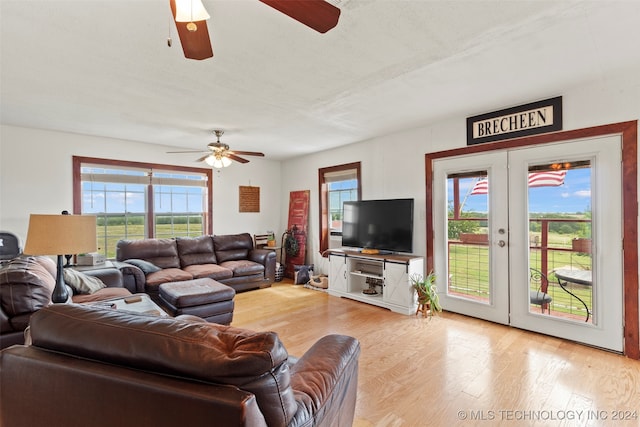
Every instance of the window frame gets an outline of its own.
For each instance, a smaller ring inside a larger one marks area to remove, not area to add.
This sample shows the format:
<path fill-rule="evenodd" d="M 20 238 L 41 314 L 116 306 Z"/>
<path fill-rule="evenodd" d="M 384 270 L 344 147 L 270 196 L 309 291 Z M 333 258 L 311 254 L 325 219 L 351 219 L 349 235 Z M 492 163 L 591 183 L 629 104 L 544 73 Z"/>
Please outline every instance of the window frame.
<path fill-rule="evenodd" d="M 319 198 L 319 249 L 320 253 L 323 257 L 328 256 L 327 251 L 329 248 L 330 230 L 329 209 L 328 188 L 326 176 L 327 174 L 351 170 L 356 170 L 357 188 L 357 200 L 362 200 L 362 194 L 361 167 L 361 162 L 353 162 L 345 164 L 322 168 L 318 168 Z"/>
<path fill-rule="evenodd" d="M 116 167 L 136 169 L 140 169 L 159 170 L 165 172 L 179 172 L 205 175 L 207 179 L 206 187 L 207 191 L 207 198 L 204 209 L 203 232 L 206 236 L 213 234 L 213 174 L 212 169 L 150 163 L 88 157 L 78 156 L 72 156 L 72 163 L 73 185 L 73 214 L 82 214 L 82 187 L 81 170 L 83 165 L 88 164 L 109 167 Z M 155 212 L 153 200 L 154 188 L 153 184 L 149 183 L 147 187 L 148 196 L 149 195 L 146 206 L 147 222 L 145 227 L 146 231 L 146 238 L 154 238 L 154 222 Z"/>

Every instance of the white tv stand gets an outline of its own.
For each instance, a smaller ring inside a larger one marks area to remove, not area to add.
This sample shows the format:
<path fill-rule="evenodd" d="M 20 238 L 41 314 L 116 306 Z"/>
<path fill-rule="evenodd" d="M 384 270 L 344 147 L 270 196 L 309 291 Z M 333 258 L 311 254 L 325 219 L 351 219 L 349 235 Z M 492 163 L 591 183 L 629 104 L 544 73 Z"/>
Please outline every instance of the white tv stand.
<path fill-rule="evenodd" d="M 330 295 L 348 298 L 389 309 L 402 314 L 415 314 L 417 307 L 416 295 L 411 283 L 411 277 L 424 275 L 424 261 L 422 257 L 410 255 L 384 254 L 364 254 L 358 251 L 340 250 L 332 250 L 329 254 L 329 276 L 328 291 Z M 370 294 L 370 289 L 376 290 L 376 294 Z"/>

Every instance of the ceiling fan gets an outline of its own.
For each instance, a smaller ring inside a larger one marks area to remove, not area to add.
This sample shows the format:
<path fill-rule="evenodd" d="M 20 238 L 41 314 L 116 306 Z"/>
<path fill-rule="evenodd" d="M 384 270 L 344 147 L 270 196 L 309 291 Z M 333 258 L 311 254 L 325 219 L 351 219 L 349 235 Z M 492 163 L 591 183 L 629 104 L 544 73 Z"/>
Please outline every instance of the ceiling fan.
<path fill-rule="evenodd" d="M 234 151 L 230 150 L 229 145 L 225 144 L 220 141 L 220 137 L 224 134 L 224 130 L 217 129 L 213 131 L 217 138 L 217 142 L 212 142 L 207 145 L 208 151 L 204 151 L 205 155 L 197 159 L 198 162 L 203 161 L 207 163 L 210 166 L 217 168 L 222 168 L 230 165 L 232 160 L 242 163 L 247 163 L 250 161 L 238 155 L 243 155 L 264 157 L 264 154 L 260 152 L 244 151 Z M 186 151 L 171 151 L 167 153 L 203 153 L 203 150 L 188 150 Z"/>
<path fill-rule="evenodd" d="M 206 20 L 210 18 L 200 0 L 169 0 L 171 8 L 183 49 L 186 58 L 200 60 L 213 57 L 213 52 L 209 36 Z M 258 0 L 301 23 L 321 33 L 325 33 L 337 25 L 340 14 L 340 9 L 324 0 Z M 169 39 L 169 47 L 172 44 Z"/>

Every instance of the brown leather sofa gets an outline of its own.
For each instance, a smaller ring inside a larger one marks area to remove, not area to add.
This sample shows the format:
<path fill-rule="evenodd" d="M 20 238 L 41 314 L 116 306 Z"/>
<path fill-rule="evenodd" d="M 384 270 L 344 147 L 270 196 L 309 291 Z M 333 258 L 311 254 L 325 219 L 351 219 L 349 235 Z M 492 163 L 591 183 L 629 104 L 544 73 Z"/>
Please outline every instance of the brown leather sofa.
<path fill-rule="evenodd" d="M 120 240 L 116 246 L 116 255 L 117 265 L 123 273 L 125 286 L 140 289 L 149 294 L 154 300 L 158 300 L 158 289 L 160 284 L 202 278 L 210 278 L 233 288 L 238 291 L 268 287 L 275 281 L 276 256 L 273 251 L 254 248 L 253 239 L 249 233 L 244 234 L 204 236 L 192 238 L 150 239 L 134 240 Z M 128 265 L 135 267 L 123 268 Z"/>
<path fill-rule="evenodd" d="M 299 359 L 291 358 L 274 332 L 257 332 L 199 321 L 138 315 L 115 310 L 67 304 L 48 306 L 32 316 L 30 330 L 32 346 L 14 346 L 0 352 L 0 425 L 15 427 L 43 425 L 55 427 L 172 426 L 352 426 L 355 410 L 360 347 L 356 338 L 340 335 L 329 335 L 320 339 Z"/>
<path fill-rule="evenodd" d="M 51 304 L 51 295 L 54 287 L 57 266 L 51 258 L 43 256 L 19 256 L 0 267 L 0 348 L 24 342 L 24 332 L 33 313 L 46 306 Z M 90 294 L 76 294 L 72 296 L 72 301 L 80 303 L 107 299 L 131 294 L 129 290 L 123 287 L 122 275 L 118 269 L 97 269 L 85 273 L 88 275 L 98 277 L 107 287 Z"/>

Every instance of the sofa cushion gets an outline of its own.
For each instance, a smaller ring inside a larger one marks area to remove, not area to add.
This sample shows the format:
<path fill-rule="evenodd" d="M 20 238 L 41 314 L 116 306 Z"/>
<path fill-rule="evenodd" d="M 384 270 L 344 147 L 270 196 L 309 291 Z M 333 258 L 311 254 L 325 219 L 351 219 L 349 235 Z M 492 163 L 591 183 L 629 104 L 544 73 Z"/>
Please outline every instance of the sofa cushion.
<path fill-rule="evenodd" d="M 68 268 L 63 269 L 64 282 L 72 288 L 75 294 L 92 294 L 101 289 L 107 287 L 99 278 L 87 275 L 79 271 Z"/>
<path fill-rule="evenodd" d="M 177 238 L 177 244 L 178 252 L 182 268 L 187 266 L 201 264 L 216 264 L 217 262 L 214 250 L 213 240 L 211 236 L 207 235 L 193 238 Z"/>
<path fill-rule="evenodd" d="M 180 376 L 213 383 L 233 385 L 254 394 L 268 425 L 288 425 L 297 408 L 290 382 L 288 354 L 275 332 L 257 332 L 209 323 L 186 322 L 170 318 L 143 316 L 116 310 L 70 304 L 50 306 L 32 315 L 31 328 L 32 342 L 34 346 L 75 355 L 81 357 L 173 376 Z"/>
<path fill-rule="evenodd" d="M 178 257 L 177 246 L 175 239 L 143 239 L 139 240 L 121 240 L 117 242 L 116 249 L 116 257 L 117 261 L 124 261 L 128 259 L 142 259 L 150 262 L 161 268 L 180 268 L 180 262 Z"/>
<path fill-rule="evenodd" d="M 244 234 L 228 235 L 217 235 L 213 237 L 215 252 L 218 263 L 221 264 L 226 261 L 247 259 L 248 257 L 249 251 L 253 249 L 253 239 L 249 233 L 242 233 Z"/>
<path fill-rule="evenodd" d="M 199 265 L 195 264 L 183 268 L 183 270 L 191 274 L 195 278 L 210 278 L 216 280 L 221 280 L 229 278 L 233 276 L 233 271 L 217 264 L 203 264 Z"/>
<path fill-rule="evenodd" d="M 226 261 L 220 264 L 221 266 L 226 268 L 233 272 L 233 277 L 248 276 L 263 273 L 264 271 L 264 266 L 255 262 L 246 260 L 238 260 L 236 261 Z"/>
<path fill-rule="evenodd" d="M 178 268 L 166 268 L 150 274 L 146 276 L 146 286 L 159 286 L 160 284 L 169 282 L 189 280 L 193 278 L 191 274 L 185 271 Z"/>
<path fill-rule="evenodd" d="M 138 259 L 128 259 L 124 261 L 129 264 L 133 265 L 139 268 L 145 275 L 156 272 L 162 269 L 149 261 Z"/>
<path fill-rule="evenodd" d="M 51 295 L 55 286 L 55 279 L 56 265 L 51 258 L 43 256 L 23 256 L 14 259 L 0 269 L 0 303 L 4 312 L 12 318 L 21 314 L 30 314 L 50 304 L 51 300 Z"/>

